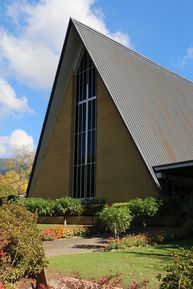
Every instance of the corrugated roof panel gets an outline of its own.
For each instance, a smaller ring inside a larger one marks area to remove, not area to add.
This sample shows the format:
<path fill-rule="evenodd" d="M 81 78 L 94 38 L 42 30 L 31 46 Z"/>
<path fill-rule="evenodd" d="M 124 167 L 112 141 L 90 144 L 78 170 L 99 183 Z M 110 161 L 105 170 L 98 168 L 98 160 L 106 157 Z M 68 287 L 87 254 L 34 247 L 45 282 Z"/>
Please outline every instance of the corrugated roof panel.
<path fill-rule="evenodd" d="M 184 79 L 134 52 L 127 48 L 74 20 L 73 22 L 78 32 L 93 60 L 109 92 L 121 115 L 137 146 L 153 175 L 152 166 L 189 160 L 193 159 L 193 83 Z"/>

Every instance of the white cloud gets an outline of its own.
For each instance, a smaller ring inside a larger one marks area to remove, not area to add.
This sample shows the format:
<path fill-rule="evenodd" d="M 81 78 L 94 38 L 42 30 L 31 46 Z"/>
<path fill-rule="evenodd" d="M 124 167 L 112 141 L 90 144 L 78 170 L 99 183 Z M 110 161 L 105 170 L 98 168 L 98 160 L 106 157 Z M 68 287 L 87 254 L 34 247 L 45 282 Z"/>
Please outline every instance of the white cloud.
<path fill-rule="evenodd" d="M 40 44 L 31 43 L 23 38 L 19 39 L 13 36 L 8 35 L 5 33 L 0 34 L 1 41 L 0 45 L 0 49 L 3 51 L 3 55 L 6 60 L 8 60 L 9 66 L 9 70 L 14 74 L 16 79 L 25 83 L 30 87 L 34 87 L 45 88 L 49 87 L 54 77 L 54 73 L 58 59 L 58 55 L 57 55 L 45 46 L 39 43 Z"/>
<path fill-rule="evenodd" d="M 24 148 L 30 151 L 34 151 L 35 147 L 33 138 L 29 135 L 23 130 L 21 129 L 16 129 L 18 130 L 14 130 L 9 136 L 0 136 L 0 157 L 6 156 L 10 156 L 15 150 L 20 149 L 24 149 Z"/>
<path fill-rule="evenodd" d="M 182 68 L 184 68 L 187 64 L 189 61 L 193 60 L 193 47 L 189 47 L 186 51 L 186 53 L 182 60 L 181 65 Z"/>
<path fill-rule="evenodd" d="M 3 29 L 1 31 L 0 36 L 1 40 L 0 45 L 0 54 L 9 64 L 9 68 L 19 80 L 30 86 L 45 89 L 50 88 L 53 81 L 56 68 L 61 50 L 62 44 L 69 19 L 71 17 L 84 23 L 120 42 L 127 46 L 131 46 L 129 36 L 119 31 L 114 33 L 112 33 L 107 29 L 104 18 L 100 10 L 93 10 L 93 5 L 95 4 L 95 0 L 73 0 L 69 1 L 59 0 L 41 0 L 33 5 L 26 1 L 19 1 L 13 0 L 12 5 L 8 7 L 7 13 L 12 19 L 16 25 L 17 36 L 10 34 Z"/>
<path fill-rule="evenodd" d="M 108 36 L 118 42 L 128 47 L 132 48 L 131 42 L 129 36 L 126 34 L 119 31 L 120 32 L 112 33 L 107 33 L 107 37 Z"/>
<path fill-rule="evenodd" d="M 33 111 L 29 108 L 28 104 L 28 101 L 26 97 L 19 98 L 18 99 L 14 90 L 9 84 L 9 83 L 4 80 L 5 79 L 0 78 L 0 117 L 2 118 L 6 116 L 12 115 L 17 117 L 23 114 L 24 113 L 30 113 Z"/>

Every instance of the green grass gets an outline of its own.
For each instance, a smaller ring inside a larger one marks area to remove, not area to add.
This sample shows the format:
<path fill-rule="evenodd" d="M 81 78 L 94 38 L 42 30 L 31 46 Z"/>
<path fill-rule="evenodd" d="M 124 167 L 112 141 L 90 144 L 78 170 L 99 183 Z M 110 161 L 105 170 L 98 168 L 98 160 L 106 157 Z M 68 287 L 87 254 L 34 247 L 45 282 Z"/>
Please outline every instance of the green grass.
<path fill-rule="evenodd" d="M 62 272 L 69 276 L 76 272 L 80 273 L 81 278 L 86 279 L 98 279 L 106 275 L 115 274 L 118 272 L 122 274 L 123 281 L 122 285 L 127 286 L 133 281 L 137 281 L 138 282 L 146 280 L 150 281 L 148 288 L 155 289 L 159 288 L 158 283 L 156 277 L 159 273 L 164 274 L 164 270 L 163 267 L 171 261 L 171 254 L 174 249 L 177 250 L 176 245 L 162 245 L 160 246 L 130 249 L 126 251 L 104 252 L 85 253 L 83 254 L 69 255 L 53 257 L 48 258 L 49 264 L 48 269 L 52 271 Z"/>

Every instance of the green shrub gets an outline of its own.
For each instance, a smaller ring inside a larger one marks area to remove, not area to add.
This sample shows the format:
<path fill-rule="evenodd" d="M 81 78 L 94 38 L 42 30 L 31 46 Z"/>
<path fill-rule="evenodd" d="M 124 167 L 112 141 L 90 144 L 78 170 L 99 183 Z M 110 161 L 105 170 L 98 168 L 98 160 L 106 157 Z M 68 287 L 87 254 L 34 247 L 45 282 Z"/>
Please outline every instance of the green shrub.
<path fill-rule="evenodd" d="M 83 208 L 83 215 L 90 216 L 95 216 L 102 211 L 107 204 L 108 203 L 104 200 L 98 200 L 92 199 L 90 200 L 88 199 L 82 202 Z"/>
<path fill-rule="evenodd" d="M 180 251 L 173 254 L 173 264 L 166 267 L 166 275 L 162 277 L 159 274 L 158 278 L 161 282 L 160 287 L 160 289 L 186 289 L 193 288 L 193 248 L 190 249 L 192 250 L 186 250 L 182 248 L 181 247 Z"/>
<path fill-rule="evenodd" d="M 161 204 L 158 200 L 152 197 L 148 197 L 144 199 L 139 198 L 133 199 L 128 202 L 128 207 L 135 221 L 144 224 L 142 225 L 146 225 L 146 222 L 149 217 L 152 217 L 156 215 L 158 211 Z"/>
<path fill-rule="evenodd" d="M 49 200 L 41 198 L 28 198 L 21 200 L 21 203 L 25 205 L 26 209 L 33 213 L 37 213 L 39 217 L 40 216 L 64 216 L 75 215 L 79 215 L 82 213 L 83 209 L 80 201 L 76 199 L 74 199 L 70 197 L 64 197 L 66 198 L 62 198 L 54 200 Z"/>
<path fill-rule="evenodd" d="M 121 233 L 127 230 L 129 227 L 132 220 L 132 217 L 129 210 L 126 208 L 107 207 L 103 209 L 103 210 L 99 215 L 99 221 L 101 224 L 106 230 L 111 232 L 114 233 L 115 238 Z"/>
<path fill-rule="evenodd" d="M 35 215 L 27 211 L 23 206 L 12 203 L 10 204 L 5 204 L 0 207 L 0 270 L 1 282 L 6 283 L 12 283 L 16 282 L 23 277 L 35 277 L 43 268 L 46 265 L 43 247 L 42 247 L 40 234 L 36 224 L 36 219 Z"/>
<path fill-rule="evenodd" d="M 39 217 L 40 216 L 52 216 L 54 214 L 53 201 L 41 198 L 27 198 L 20 201 L 25 205 L 26 209 L 33 213 L 37 213 Z"/>
<path fill-rule="evenodd" d="M 15 195 L 9 195 L 5 197 L 0 197 L 0 206 L 3 206 L 1 205 L 9 203 L 14 202 L 18 202 L 19 201 L 19 197 Z"/>
<path fill-rule="evenodd" d="M 54 202 L 54 215 L 59 216 L 68 216 L 72 215 L 74 216 L 81 215 L 83 211 L 83 208 L 81 204 L 80 200 L 71 198 L 72 197 L 66 197 L 64 198 L 56 199 Z"/>

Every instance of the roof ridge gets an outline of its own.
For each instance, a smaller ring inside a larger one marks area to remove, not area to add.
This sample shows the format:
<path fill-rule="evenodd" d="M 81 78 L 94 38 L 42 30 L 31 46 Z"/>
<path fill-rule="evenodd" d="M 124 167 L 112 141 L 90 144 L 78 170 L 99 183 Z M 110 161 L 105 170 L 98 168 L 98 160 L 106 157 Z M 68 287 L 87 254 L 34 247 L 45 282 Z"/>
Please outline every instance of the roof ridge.
<path fill-rule="evenodd" d="M 99 34 L 99 36 L 100 36 L 107 39 L 107 40 L 111 41 L 115 43 L 119 46 L 120 46 L 124 49 L 126 50 L 130 50 L 134 52 L 135 52 L 135 51 L 128 47 L 115 40 L 108 36 L 97 30 L 96 30 L 90 26 L 83 24 L 83 23 L 71 18 L 73 22 L 75 22 L 89 30 L 92 30 L 95 34 Z"/>
<path fill-rule="evenodd" d="M 130 53 L 135 55 L 140 58 L 141 58 L 146 61 L 152 64 L 153 65 L 157 66 L 163 70 L 169 73 L 171 73 L 175 75 L 177 77 L 186 81 L 192 85 L 193 85 L 193 81 L 184 77 L 173 71 L 152 60 L 143 55 L 136 51 L 124 45 L 117 41 L 102 33 L 96 30 L 89 26 L 82 23 L 75 19 L 71 18 L 71 19 L 74 24 L 78 23 L 76 24 L 83 26 L 85 29 L 90 30 L 96 34 L 97 34 L 101 37 L 104 38 L 109 41 L 114 43 Z"/>

